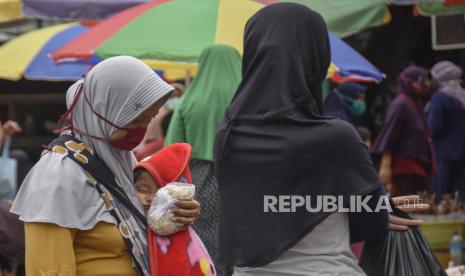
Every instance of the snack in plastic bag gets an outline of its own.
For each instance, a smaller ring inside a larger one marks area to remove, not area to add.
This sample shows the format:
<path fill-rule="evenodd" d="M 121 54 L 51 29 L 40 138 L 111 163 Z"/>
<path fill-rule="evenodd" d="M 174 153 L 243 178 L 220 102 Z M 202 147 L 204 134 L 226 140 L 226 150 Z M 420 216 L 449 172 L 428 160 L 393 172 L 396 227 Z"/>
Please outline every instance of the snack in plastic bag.
<path fill-rule="evenodd" d="M 179 200 L 193 200 L 195 192 L 195 185 L 179 182 L 172 182 L 157 191 L 153 200 L 147 216 L 149 226 L 156 234 L 165 236 L 173 234 L 179 231 L 183 226 L 173 221 L 174 216 L 171 211 L 175 204 Z"/>

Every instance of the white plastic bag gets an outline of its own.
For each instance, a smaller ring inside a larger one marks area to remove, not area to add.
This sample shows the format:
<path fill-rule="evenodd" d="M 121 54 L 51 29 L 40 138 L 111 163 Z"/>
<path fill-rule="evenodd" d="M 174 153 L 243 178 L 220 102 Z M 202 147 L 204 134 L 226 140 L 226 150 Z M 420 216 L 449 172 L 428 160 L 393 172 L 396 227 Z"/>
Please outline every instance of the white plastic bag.
<path fill-rule="evenodd" d="M 149 209 L 147 217 L 149 226 L 156 234 L 165 236 L 173 234 L 179 231 L 183 226 L 173 221 L 174 216 L 171 210 L 178 200 L 193 200 L 195 192 L 195 185 L 179 182 L 172 182 L 157 191 Z"/>
<path fill-rule="evenodd" d="M 464 276 L 465 274 L 465 266 L 462 265 L 462 266 L 453 267 L 452 264 L 452 262 L 449 262 L 449 267 L 446 271 L 447 275 L 450 276 Z"/>

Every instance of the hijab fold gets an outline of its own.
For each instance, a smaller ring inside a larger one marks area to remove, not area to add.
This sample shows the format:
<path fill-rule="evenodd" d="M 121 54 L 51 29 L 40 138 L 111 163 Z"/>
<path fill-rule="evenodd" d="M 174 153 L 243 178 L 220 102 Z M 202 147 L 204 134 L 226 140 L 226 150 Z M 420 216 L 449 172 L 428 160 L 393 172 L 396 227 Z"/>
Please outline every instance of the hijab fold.
<path fill-rule="evenodd" d="M 458 66 L 449 61 L 442 61 L 433 66 L 431 70 L 431 74 L 434 82 L 435 80 L 439 85 L 439 91 L 445 94 L 454 100 L 458 105 L 460 107 L 465 111 L 465 90 L 461 85 L 462 69 Z"/>
<path fill-rule="evenodd" d="M 255 14 L 246 25 L 244 41 L 243 78 L 223 120 L 220 124 L 215 143 L 215 169 L 221 201 L 220 232 L 220 254 L 225 262 L 232 265 L 258 267 L 270 263 L 308 234 L 331 214 L 321 212 L 311 213 L 302 208 L 292 213 L 264 213 L 264 195 L 281 196 L 298 195 L 302 196 L 335 195 L 364 195 L 381 187 L 367 150 L 355 129 L 347 123 L 340 120 L 322 116 L 322 84 L 330 63 L 330 50 L 327 29 L 321 15 L 299 4 L 280 3 L 267 6 Z"/>
<path fill-rule="evenodd" d="M 162 80 L 146 65 L 140 60 L 126 56 L 120 56 L 105 60 L 97 65 L 82 79 L 78 81 L 70 87 L 67 93 L 67 103 L 68 109 L 76 101 L 70 117 L 74 127 L 90 135 L 109 139 L 116 128 L 103 120 L 93 112 L 83 95 L 77 98 L 77 92 L 82 84 L 82 91 L 89 100 L 94 110 L 109 121 L 120 127 L 124 127 L 139 116 L 143 112 L 161 98 L 171 92 L 173 88 Z M 96 189 L 88 183 L 89 179 L 81 168 L 76 164 L 62 155 L 54 152 L 49 152 L 43 156 L 30 172 L 23 183 L 11 209 L 12 212 L 18 214 L 23 221 L 32 222 L 47 222 L 56 224 L 60 226 L 88 230 L 93 228 L 97 222 L 102 221 L 116 223 L 105 207 Z M 123 188 L 134 205 L 143 213 L 143 209 L 136 196 L 133 186 L 133 171 L 136 161 L 132 152 L 115 149 L 106 141 L 97 140 L 89 136 L 76 134 L 76 137 L 89 146 L 93 153 L 98 155 L 110 169 L 115 177 L 116 183 Z"/>

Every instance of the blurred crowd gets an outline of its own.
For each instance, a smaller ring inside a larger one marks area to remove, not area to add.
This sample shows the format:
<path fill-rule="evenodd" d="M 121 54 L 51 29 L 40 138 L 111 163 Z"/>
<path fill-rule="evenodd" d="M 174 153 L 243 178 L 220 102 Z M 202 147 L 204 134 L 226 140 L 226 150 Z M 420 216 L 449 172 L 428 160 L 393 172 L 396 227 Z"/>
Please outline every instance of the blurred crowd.
<path fill-rule="evenodd" d="M 462 86 L 462 71 L 460 67 L 448 61 L 440 61 L 429 70 L 415 66 L 407 67 L 398 77 L 396 95 L 387 110 L 384 126 L 372 143 L 370 130 L 363 126 L 357 126 L 359 133 L 370 149 L 375 161 L 379 163 L 379 176 L 387 191 L 395 196 L 400 195 L 425 193 L 434 194 L 436 202 L 440 202 L 445 194 L 452 196 L 457 193 L 463 202 L 465 198 L 465 92 Z M 366 105 L 364 101 L 365 86 L 354 83 L 344 83 L 335 88 L 325 101 L 325 110 L 326 114 L 351 122 L 366 111 Z"/>

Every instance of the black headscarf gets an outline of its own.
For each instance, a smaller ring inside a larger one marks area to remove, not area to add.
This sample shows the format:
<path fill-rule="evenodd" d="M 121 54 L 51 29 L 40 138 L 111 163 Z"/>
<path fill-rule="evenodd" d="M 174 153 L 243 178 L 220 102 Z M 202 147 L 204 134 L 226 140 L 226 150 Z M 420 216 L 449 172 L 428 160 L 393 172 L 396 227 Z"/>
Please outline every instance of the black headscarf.
<path fill-rule="evenodd" d="M 243 79 L 236 93 L 229 110 L 229 114 L 243 118 L 258 117 L 273 117 L 298 105 L 306 112 L 312 114 L 320 114 L 322 109 L 322 82 L 325 78 L 331 61 L 328 35 L 325 23 L 319 14 L 303 6 L 294 4 L 276 4 L 264 8 L 255 14 L 247 23 L 244 38 L 243 71 Z"/>
<path fill-rule="evenodd" d="M 281 3 L 267 6 L 255 14 L 246 25 L 243 62 L 243 79 L 224 118 L 219 127 L 215 143 L 215 167 L 221 199 L 220 252 L 225 262 L 238 266 L 261 266 L 270 263 L 305 236 L 327 217 L 330 213 L 310 213 L 299 207 L 295 213 L 264 213 L 264 195 L 299 195 L 303 196 L 368 194 L 380 187 L 378 179 L 367 150 L 355 129 L 347 123 L 321 115 L 322 105 L 322 84 L 330 63 L 330 50 L 327 30 L 323 18 L 317 13 L 299 4 Z"/>

